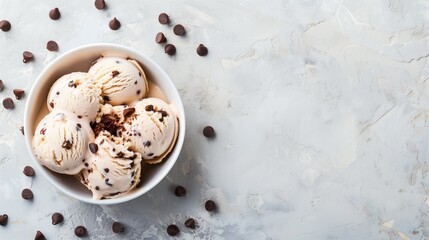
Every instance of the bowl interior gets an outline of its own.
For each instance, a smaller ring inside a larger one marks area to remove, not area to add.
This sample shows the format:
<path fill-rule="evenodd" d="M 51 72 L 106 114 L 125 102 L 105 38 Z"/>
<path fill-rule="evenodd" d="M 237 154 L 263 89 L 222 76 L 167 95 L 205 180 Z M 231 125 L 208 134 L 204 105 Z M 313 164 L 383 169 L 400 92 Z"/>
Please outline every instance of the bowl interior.
<path fill-rule="evenodd" d="M 174 164 L 178 157 L 184 141 L 185 123 L 183 106 L 177 90 L 168 75 L 154 62 L 149 58 L 134 50 L 126 47 L 112 44 L 95 44 L 85 46 L 69 51 L 50 64 L 40 75 L 29 94 L 25 112 L 25 132 L 26 144 L 31 156 L 37 167 L 48 180 L 52 184 L 65 193 L 75 198 L 89 203 L 104 204 L 111 204 L 124 202 L 135 198 L 143 194 L 151 189 L 165 177 Z M 144 70 L 148 80 L 150 89 L 149 97 L 154 96 L 162 99 L 173 106 L 174 110 L 177 111 L 179 120 L 179 134 L 174 148 L 167 158 L 161 164 L 151 165 L 146 164 L 142 166 L 142 182 L 141 187 L 123 196 L 113 199 L 93 200 L 91 192 L 85 187 L 74 177 L 55 173 L 40 165 L 33 155 L 32 143 L 35 129 L 42 118 L 49 112 L 46 101 L 50 88 L 57 79 L 63 75 L 77 71 L 87 72 L 93 62 L 101 56 L 114 56 L 133 59 L 139 62 Z"/>

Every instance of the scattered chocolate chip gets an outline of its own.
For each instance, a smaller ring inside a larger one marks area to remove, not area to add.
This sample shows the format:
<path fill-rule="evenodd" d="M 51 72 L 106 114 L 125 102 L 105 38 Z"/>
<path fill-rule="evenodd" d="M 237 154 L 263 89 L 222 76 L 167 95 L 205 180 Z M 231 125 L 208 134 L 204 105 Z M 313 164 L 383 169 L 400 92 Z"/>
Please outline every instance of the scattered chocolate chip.
<path fill-rule="evenodd" d="M 2 214 L 4 215 L 0 215 L 0 225 L 2 226 L 6 226 L 8 221 L 8 215 L 6 214 Z"/>
<path fill-rule="evenodd" d="M 23 54 L 23 62 L 26 63 L 33 60 L 34 58 L 34 57 L 33 53 L 32 53 L 28 51 L 24 51 Z"/>
<path fill-rule="evenodd" d="M 0 28 L 3 32 L 7 32 L 11 29 L 11 25 L 9 21 L 5 20 L 1 20 L 3 21 L 0 21 Z"/>
<path fill-rule="evenodd" d="M 23 96 L 25 92 L 23 89 L 14 89 L 13 92 L 17 100 L 20 100 Z"/>
<path fill-rule="evenodd" d="M 109 172 L 109 168 L 104 168 L 105 173 L 108 173 Z"/>
<path fill-rule="evenodd" d="M 58 51 L 59 48 L 57 43 L 55 41 L 51 40 L 49 41 L 48 41 L 46 46 L 47 50 L 52 51 L 50 52 Z"/>
<path fill-rule="evenodd" d="M 81 124 L 79 123 L 77 123 L 77 128 L 80 128 L 78 129 L 82 128 Z"/>
<path fill-rule="evenodd" d="M 123 110 L 123 114 L 124 118 L 126 118 L 130 116 L 135 112 L 135 108 L 133 107 L 129 107 L 131 108 L 127 108 Z"/>
<path fill-rule="evenodd" d="M 86 168 L 87 167 L 90 165 L 87 163 L 84 164 Z"/>
<path fill-rule="evenodd" d="M 34 240 L 45 240 L 46 239 L 42 232 L 41 231 L 37 231 L 36 235 L 35 236 Z"/>
<path fill-rule="evenodd" d="M 109 96 L 103 96 L 103 100 L 107 102 L 111 100 L 110 99 Z"/>
<path fill-rule="evenodd" d="M 106 6 L 106 5 L 104 0 L 96 0 L 94 4 L 95 4 L 95 7 L 99 10 L 103 10 Z"/>
<path fill-rule="evenodd" d="M 139 95 L 140 95 L 141 91 L 142 90 L 137 90 L 136 94 Z"/>
<path fill-rule="evenodd" d="M 167 24 L 171 21 L 169 21 L 169 16 L 165 13 L 161 13 L 158 18 L 159 23 L 164 24 L 162 25 Z"/>
<path fill-rule="evenodd" d="M 161 32 L 157 33 L 157 34 L 155 38 L 155 42 L 158 43 L 163 43 L 167 41 L 167 40 L 163 33 Z"/>
<path fill-rule="evenodd" d="M 206 56 L 208 54 L 208 50 L 207 47 L 202 44 L 199 44 L 199 45 L 196 50 L 197 54 L 200 56 Z"/>
<path fill-rule="evenodd" d="M 112 78 L 117 77 L 115 76 L 119 75 L 119 71 L 112 71 Z"/>
<path fill-rule="evenodd" d="M 22 198 L 26 200 L 30 200 L 33 199 L 33 194 L 31 190 L 26 188 L 27 189 L 23 189 L 21 194 Z"/>
<path fill-rule="evenodd" d="M 30 166 L 26 166 L 23 171 L 24 175 L 28 176 L 29 177 L 34 176 L 35 174 L 35 173 L 34 169 Z"/>
<path fill-rule="evenodd" d="M 170 225 L 167 227 L 167 231 L 168 235 L 173 236 L 175 236 L 179 234 L 180 232 L 179 228 L 175 225 Z"/>
<path fill-rule="evenodd" d="M 74 230 L 76 236 L 80 238 L 86 236 L 87 234 L 87 230 L 86 228 L 82 226 L 79 226 L 75 228 L 75 232 Z"/>
<path fill-rule="evenodd" d="M 97 190 L 98 192 L 99 188 L 98 185 L 97 187 L 96 185 L 95 190 Z"/>
<path fill-rule="evenodd" d="M 4 84 L 2 80 L 0 80 L 0 92 L 3 91 L 4 87 Z"/>
<path fill-rule="evenodd" d="M 214 128 L 210 126 L 205 126 L 207 127 L 204 127 L 203 131 L 203 135 L 208 138 L 213 138 L 215 135 Z"/>
<path fill-rule="evenodd" d="M 169 114 L 165 111 L 162 110 L 158 112 L 161 113 L 162 118 L 163 117 L 167 117 L 168 115 Z"/>
<path fill-rule="evenodd" d="M 205 209 L 210 212 L 211 212 L 216 210 L 216 206 L 215 202 L 211 200 L 207 200 L 205 203 Z"/>
<path fill-rule="evenodd" d="M 98 149 L 98 145 L 95 143 L 89 143 L 89 147 L 90 151 L 94 154 L 97 153 Z"/>
<path fill-rule="evenodd" d="M 57 8 L 55 8 L 51 10 L 50 9 L 49 16 L 52 20 L 57 20 L 59 19 L 61 15 L 59 9 Z"/>
<path fill-rule="evenodd" d="M 143 144 L 145 147 L 149 147 L 151 144 L 151 142 L 149 141 L 145 141 L 147 142 L 143 142 L 145 143 Z"/>
<path fill-rule="evenodd" d="M 124 232 L 125 228 L 124 227 L 121 223 L 117 222 L 114 222 L 112 225 L 112 231 L 115 233 L 119 233 Z"/>
<path fill-rule="evenodd" d="M 22 135 L 25 135 L 24 131 L 24 127 L 22 126 L 18 129 L 21 131 Z"/>
<path fill-rule="evenodd" d="M 183 25 L 179 24 L 178 24 L 174 26 L 173 31 L 175 35 L 182 36 L 186 34 L 186 31 Z"/>
<path fill-rule="evenodd" d="M 83 117 L 80 115 L 76 116 L 80 119 Z"/>
<path fill-rule="evenodd" d="M 77 86 L 77 85 L 73 80 L 68 83 L 68 87 L 71 87 L 76 88 Z"/>
<path fill-rule="evenodd" d="M 148 111 L 153 111 L 154 109 L 153 105 L 147 105 L 146 107 L 145 105 L 145 110 Z"/>
<path fill-rule="evenodd" d="M 118 30 L 121 26 L 121 24 L 116 18 L 115 16 L 109 23 L 109 26 L 111 30 Z"/>
<path fill-rule="evenodd" d="M 190 218 L 186 220 L 184 224 L 187 228 L 195 229 L 196 227 L 196 223 L 194 219 L 192 218 Z"/>
<path fill-rule="evenodd" d="M 54 108 L 54 102 L 50 102 L 49 105 L 51 108 Z"/>
<path fill-rule="evenodd" d="M 63 222 L 64 218 L 62 214 L 57 212 L 56 212 L 51 216 L 52 222 L 53 223 L 51 224 L 56 225 Z"/>
<path fill-rule="evenodd" d="M 46 128 L 42 128 L 40 131 L 41 136 L 42 135 L 45 135 L 45 133 L 47 129 Z"/>
<path fill-rule="evenodd" d="M 57 93 L 56 91 L 56 95 L 59 95 L 60 94 L 59 90 Z"/>
<path fill-rule="evenodd" d="M 14 109 L 14 103 L 12 99 L 11 98 L 7 98 L 3 100 L 3 104 L 4 108 L 9 110 Z"/>
<path fill-rule="evenodd" d="M 186 189 L 182 186 L 177 186 L 175 189 L 175 195 L 178 197 L 182 197 L 186 195 Z"/>
<path fill-rule="evenodd" d="M 154 153 L 149 153 L 147 154 L 149 157 L 154 155 Z"/>
<path fill-rule="evenodd" d="M 164 49 L 166 54 L 170 55 L 174 55 L 176 53 L 176 49 L 174 45 L 172 44 L 167 44 Z"/>
<path fill-rule="evenodd" d="M 68 140 L 65 140 L 62 145 L 62 147 L 68 150 L 72 148 L 72 142 Z"/>

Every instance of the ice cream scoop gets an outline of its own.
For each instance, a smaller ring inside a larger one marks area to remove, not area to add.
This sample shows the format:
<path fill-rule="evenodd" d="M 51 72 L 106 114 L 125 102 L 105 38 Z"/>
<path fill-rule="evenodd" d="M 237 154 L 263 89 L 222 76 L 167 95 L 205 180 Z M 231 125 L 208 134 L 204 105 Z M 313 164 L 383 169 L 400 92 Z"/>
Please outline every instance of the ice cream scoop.
<path fill-rule="evenodd" d="M 42 120 L 36 129 L 33 140 L 33 146 L 36 158 L 44 166 L 55 172 L 72 175 L 80 172 L 88 164 L 85 159 L 88 149 L 88 143 L 93 141 L 94 139 L 93 133 L 87 121 L 83 119 L 78 119 L 73 113 L 62 111 L 53 111 L 46 115 Z"/>
<path fill-rule="evenodd" d="M 142 159 L 140 153 L 130 150 L 131 144 L 128 142 L 123 142 L 121 138 L 115 137 L 105 130 L 95 139 L 95 142 L 90 144 L 90 147 L 92 155 L 90 158 L 91 166 L 90 170 L 84 170 L 76 177 L 80 178 L 81 182 L 91 190 L 93 194 L 93 199 L 114 198 L 122 195 L 133 189 L 140 182 L 141 168 L 141 161 Z"/>
<path fill-rule="evenodd" d="M 51 88 L 47 98 L 48 110 L 59 109 L 71 112 L 75 114 L 80 118 L 84 117 L 91 121 L 95 120 L 100 103 L 101 90 L 95 85 L 94 77 L 90 74 L 82 72 L 75 72 L 63 76 L 57 80 Z"/>
<path fill-rule="evenodd" d="M 134 149 L 142 154 L 143 160 L 148 163 L 160 163 L 172 149 L 178 134 L 178 121 L 176 116 L 168 104 L 161 100 L 156 98 L 147 98 L 137 102 L 134 106 L 134 110 L 133 114 L 125 119 L 123 126 L 125 130 L 121 133 L 125 138 L 130 140 Z"/>
<path fill-rule="evenodd" d="M 102 57 L 95 62 L 93 66 L 89 69 L 89 73 L 93 75 L 102 91 L 102 96 L 104 101 L 112 105 L 130 104 L 145 97 L 148 91 L 148 83 L 144 72 L 140 65 L 134 60 L 129 60 L 117 57 Z"/>

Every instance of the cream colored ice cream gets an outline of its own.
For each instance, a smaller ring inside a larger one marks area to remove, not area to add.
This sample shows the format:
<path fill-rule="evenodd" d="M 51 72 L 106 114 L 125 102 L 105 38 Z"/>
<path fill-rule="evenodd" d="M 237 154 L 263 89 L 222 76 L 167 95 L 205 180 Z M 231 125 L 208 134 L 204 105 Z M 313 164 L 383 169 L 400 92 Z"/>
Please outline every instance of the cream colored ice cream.
<path fill-rule="evenodd" d="M 96 61 L 96 63 L 89 69 L 89 73 L 93 75 L 102 91 L 102 96 L 105 101 L 111 105 L 130 104 L 145 97 L 148 91 L 148 83 L 144 72 L 140 65 L 134 60 L 128 60 L 117 57 L 102 57 Z"/>
<path fill-rule="evenodd" d="M 108 131 L 103 131 L 95 140 L 95 145 L 91 146 L 92 157 L 90 157 L 91 166 L 91 170 L 83 170 L 78 176 L 83 184 L 87 186 L 92 191 L 94 199 L 111 198 L 117 197 L 126 193 L 133 189 L 140 182 L 141 168 L 141 161 L 142 159 L 140 153 L 130 150 L 131 144 L 128 142 L 123 142 L 121 138 L 112 136 Z"/>
<path fill-rule="evenodd" d="M 156 98 L 147 98 L 138 102 L 134 105 L 135 111 L 130 117 L 126 118 L 125 122 L 123 126 L 124 130 L 123 134 L 125 138 L 130 140 L 135 150 L 141 153 L 144 161 L 148 163 L 160 163 L 172 149 L 176 140 L 178 132 L 178 119 L 168 104 L 161 100 Z"/>
<path fill-rule="evenodd" d="M 94 141 L 94 135 L 87 121 L 83 119 L 79 119 L 73 114 L 69 112 L 54 110 L 42 119 L 37 128 L 33 140 L 33 146 L 36 157 L 39 162 L 46 167 L 55 172 L 72 175 L 78 173 L 84 168 L 88 165 L 87 161 L 85 157 L 88 151 L 88 143 Z"/>
<path fill-rule="evenodd" d="M 63 76 L 57 80 L 51 88 L 47 98 L 48 110 L 59 109 L 71 112 L 80 118 L 86 117 L 90 121 L 94 121 L 95 118 L 100 105 L 100 99 L 101 91 L 97 86 L 96 88 L 94 77 L 90 74 L 82 72 L 75 72 Z"/>

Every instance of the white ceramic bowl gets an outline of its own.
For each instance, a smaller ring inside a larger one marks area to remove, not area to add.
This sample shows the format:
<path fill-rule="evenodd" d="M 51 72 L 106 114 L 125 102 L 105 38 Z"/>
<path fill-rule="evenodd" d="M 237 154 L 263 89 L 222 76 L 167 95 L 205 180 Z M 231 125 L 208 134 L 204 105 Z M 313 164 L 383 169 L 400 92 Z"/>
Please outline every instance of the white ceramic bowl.
<path fill-rule="evenodd" d="M 182 102 L 178 92 L 172 81 L 162 68 L 147 56 L 131 48 L 113 44 L 92 44 L 76 48 L 71 50 L 59 57 L 43 70 L 34 84 L 28 96 L 25 110 L 24 123 L 26 145 L 33 161 L 40 173 L 47 178 L 49 182 L 64 193 L 79 200 L 89 203 L 96 204 L 113 204 L 122 203 L 136 198 L 147 192 L 159 183 L 167 174 L 176 162 L 183 145 L 185 134 L 185 116 Z M 164 94 L 167 102 L 175 106 L 178 113 L 179 123 L 179 132 L 175 147 L 171 153 L 162 163 L 154 165 L 145 165 L 143 169 L 142 179 L 143 183 L 140 188 L 134 190 L 128 194 L 112 199 L 94 200 L 90 191 L 84 186 L 74 177 L 55 173 L 40 165 L 34 156 L 32 144 L 35 129 L 40 121 L 48 112 L 46 101 L 48 92 L 55 81 L 60 77 L 65 74 L 76 71 L 87 71 L 91 65 L 91 63 L 101 56 L 117 56 L 126 58 L 128 57 L 137 61 L 141 64 L 145 72 L 149 82 L 155 83 Z"/>

